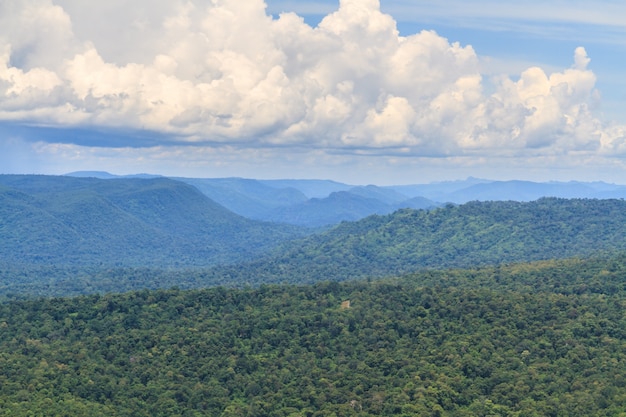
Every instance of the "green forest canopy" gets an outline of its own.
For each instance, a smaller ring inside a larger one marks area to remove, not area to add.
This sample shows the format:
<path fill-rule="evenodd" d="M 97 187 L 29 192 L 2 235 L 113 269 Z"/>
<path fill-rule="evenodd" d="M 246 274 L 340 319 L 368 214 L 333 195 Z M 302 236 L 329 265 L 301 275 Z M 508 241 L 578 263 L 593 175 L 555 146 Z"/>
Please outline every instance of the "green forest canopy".
<path fill-rule="evenodd" d="M 253 289 L 160 290 L 0 303 L 0 416 L 46 415 L 51 416 L 201 416 L 416 416 L 617 416 L 626 413 L 626 281 L 626 255 L 605 259 L 549 261 L 465 270 L 430 271 L 382 281 L 324 282 L 309 286 L 263 286 Z"/>
<path fill-rule="evenodd" d="M 483 265 L 492 265 L 613 253 L 626 250 L 626 202 L 622 200 L 597 200 L 547 198 L 528 203 L 508 202 L 475 202 L 432 210 L 401 210 L 386 216 L 372 216 L 357 222 L 345 222 L 326 232 L 282 244 L 260 259 L 208 268 L 192 267 L 203 263 L 192 258 L 199 252 L 192 252 L 176 266 L 176 250 L 163 258 L 157 253 L 144 251 L 137 266 L 111 265 L 106 262 L 96 262 L 100 253 L 107 260 L 107 246 L 103 244 L 90 265 L 48 263 L 26 264 L 9 259 L 0 263 L 0 295 L 72 295 L 86 293 L 166 288 L 176 285 L 182 288 L 195 288 L 219 285 L 228 286 L 254 286 L 271 283 L 303 284 L 327 280 L 341 281 L 362 278 L 377 278 L 429 269 L 465 268 Z M 248 242 L 230 243 L 221 250 L 240 245 L 246 246 L 264 237 L 262 228 L 256 230 Z M 276 235 L 271 235 L 271 240 L 277 244 Z M 160 263 L 169 260 L 165 269 Z M 239 231 L 247 237 L 246 228 Z M 201 232 L 193 238 L 202 239 Z M 9 246 L 4 253 L 12 253 Z M 240 258 L 245 251 L 234 256 Z"/>

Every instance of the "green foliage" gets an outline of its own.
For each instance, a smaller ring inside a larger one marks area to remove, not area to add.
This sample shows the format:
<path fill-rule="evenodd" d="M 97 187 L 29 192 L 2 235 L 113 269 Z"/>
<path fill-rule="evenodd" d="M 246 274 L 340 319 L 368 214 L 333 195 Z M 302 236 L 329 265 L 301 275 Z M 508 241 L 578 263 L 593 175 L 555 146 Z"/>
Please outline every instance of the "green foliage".
<path fill-rule="evenodd" d="M 583 257 L 626 250 L 626 202 L 622 200 L 569 200 L 549 198 L 527 203 L 507 202 L 475 202 L 428 211 L 404 209 L 385 216 L 372 216 L 357 222 L 345 222 L 330 230 L 299 240 L 280 244 L 304 231 L 246 220 L 220 209 L 213 212 L 205 197 L 190 187 L 170 180 L 107 180 L 81 179 L 86 185 L 71 183 L 62 187 L 52 180 L 46 187 L 31 180 L 29 186 L 17 184 L 32 195 L 7 188 L 0 190 L 0 197 L 4 196 L 0 213 L 0 295 L 71 295 L 172 287 L 195 288 L 219 285 L 240 287 L 274 283 L 304 284 L 327 280 L 340 281 L 365 278 L 377 278 L 429 269 L 462 268 L 578 256 Z M 0 176 L 5 182 L 14 176 Z"/>
<path fill-rule="evenodd" d="M 102 265 L 107 268 L 115 266 L 188 267 L 196 267 L 242 261 L 261 255 L 281 242 L 305 234 L 300 229 L 249 220 L 234 214 L 210 200 L 192 186 L 166 178 L 101 180 L 93 178 L 83 178 L 40 176 L 0 175 L 0 252 L 0 262 L 8 265 L 69 267 Z"/>
<path fill-rule="evenodd" d="M 326 232 L 286 245 L 273 257 L 243 266 L 220 268 L 214 273 L 236 277 L 245 283 L 309 283 L 325 279 L 341 280 L 370 277 L 380 277 L 426 269 L 462 268 L 478 266 L 595 255 L 604 252 L 616 252 L 626 249 L 626 200 L 573 200 L 546 198 L 531 202 L 473 202 L 458 206 L 451 205 L 430 211 L 405 209 L 386 216 L 371 216 L 358 222 L 346 222 Z"/>
<path fill-rule="evenodd" d="M 626 411 L 626 319 L 623 312 L 626 305 L 626 255 L 609 259 L 549 261 L 468 270 L 430 271 L 377 282 L 324 282 L 309 286 L 262 286 L 256 289 L 145 290 L 123 294 L 15 301 L 0 305 L 0 416 L 56 415 L 125 416 L 392 416 L 550 416 L 615 416 Z"/>

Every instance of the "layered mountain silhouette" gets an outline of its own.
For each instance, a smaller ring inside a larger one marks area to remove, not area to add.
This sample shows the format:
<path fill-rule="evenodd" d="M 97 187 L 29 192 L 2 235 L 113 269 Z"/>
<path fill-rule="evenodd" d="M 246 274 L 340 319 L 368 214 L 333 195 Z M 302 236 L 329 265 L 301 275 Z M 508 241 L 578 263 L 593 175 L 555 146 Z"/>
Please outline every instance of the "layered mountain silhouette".
<path fill-rule="evenodd" d="M 567 198 L 548 197 L 530 201 L 477 201 L 441 204 L 412 193 L 420 192 L 420 186 L 383 187 L 358 186 L 336 191 L 337 183 L 315 182 L 316 194 L 328 184 L 327 197 L 308 197 L 293 179 L 275 188 L 264 181 L 234 179 L 212 180 L 178 180 L 162 177 L 119 178 L 19 175 L 0 175 L 0 288 L 38 288 L 37 293 L 45 293 L 51 284 L 61 292 L 60 279 L 74 292 L 168 286 L 245 285 L 286 282 L 297 283 L 384 276 L 421 270 L 498 264 L 591 255 L 626 250 L 626 202 L 621 199 Z M 442 185 L 449 196 L 480 190 L 487 197 L 488 184 L 504 198 L 506 189 L 515 189 L 519 198 L 531 198 L 541 185 L 515 182 L 480 183 L 474 182 L 464 189 L 460 183 Z M 619 196 L 624 187 L 600 183 L 548 184 L 550 192 Z M 264 203 L 265 221 L 246 218 L 208 197 L 208 190 L 219 197 L 219 186 L 223 189 L 222 201 L 245 201 L 248 207 Z M 442 195 L 443 191 L 428 186 L 421 191 Z M 128 268 L 139 268 L 153 272 L 129 272 Z"/>

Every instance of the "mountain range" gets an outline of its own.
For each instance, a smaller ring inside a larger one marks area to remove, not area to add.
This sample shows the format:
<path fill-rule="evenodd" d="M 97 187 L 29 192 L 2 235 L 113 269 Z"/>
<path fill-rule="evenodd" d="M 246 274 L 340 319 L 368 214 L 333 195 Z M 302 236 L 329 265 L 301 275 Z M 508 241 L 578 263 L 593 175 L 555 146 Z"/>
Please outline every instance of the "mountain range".
<path fill-rule="evenodd" d="M 626 251 L 626 201 L 615 199 L 573 199 L 543 198 L 532 202 L 494 201 L 490 202 L 472 202 L 429 210 L 402 209 L 384 216 L 374 215 L 355 222 L 344 222 L 333 228 L 284 245 L 270 256 L 243 265 L 216 267 L 209 276 L 212 283 L 223 284 L 222 277 L 227 275 L 231 281 L 251 285 L 266 283 L 311 283 L 326 279 L 336 281 L 391 276 L 424 270 L 477 267 L 543 260 L 595 256 Z"/>
<path fill-rule="evenodd" d="M 626 408 L 625 332 L 626 210 L 622 187 L 601 183 L 559 183 L 493 182 L 476 179 L 448 183 L 400 186 L 355 186 L 320 180 L 181 179 L 147 175 L 99 178 L 81 174 L 70 176 L 0 175 L 0 415 L 145 416 L 196 415 L 340 416 L 472 415 L 618 415 Z"/>
<path fill-rule="evenodd" d="M 531 201 L 476 201 L 429 206 L 426 198 L 412 197 L 391 187 L 352 187 L 345 191 L 336 191 L 337 182 L 304 182 L 319 193 L 327 185 L 328 196 L 307 198 L 295 180 L 274 188 L 254 180 L 231 179 L 213 182 L 231 189 L 234 196 L 265 201 L 279 194 L 294 204 L 274 207 L 273 212 L 283 214 L 275 222 L 255 220 L 234 213 L 188 182 L 164 177 L 117 178 L 103 179 L 90 177 L 14 175 L 0 175 L 0 293 L 55 294 L 119 291 L 144 288 L 260 285 L 266 283 L 308 283 L 326 280 L 341 281 L 358 278 L 375 278 L 429 269 L 460 268 L 582 256 L 586 257 L 626 250 L 626 201 L 619 199 L 562 198 L 546 197 Z M 620 189 L 597 184 L 595 193 L 616 193 Z M 429 209 L 400 208 L 390 213 L 391 208 L 406 205 L 408 200 Z M 444 184 L 448 193 L 458 193 L 460 184 Z M 322 228 L 314 226 L 319 219 L 329 222 Z M 285 219 L 291 220 L 309 227 L 286 224 Z M 361 219 L 346 221 L 348 214 Z M 470 188 L 488 183 L 474 183 Z M 195 180 L 202 184 L 211 181 Z"/>
<path fill-rule="evenodd" d="M 461 204 L 472 201 L 531 201 L 544 197 L 605 199 L 612 198 L 626 198 L 626 186 L 601 182 L 537 182 L 513 180 L 509 181 L 495 181 L 470 177 L 464 180 L 439 182 L 424 184 L 378 186 L 374 185 L 351 185 L 329 180 L 299 180 L 295 179 L 265 180 L 238 178 L 187 178 L 177 177 L 173 179 L 192 185 L 214 201 L 231 211 L 247 218 L 316 228 L 332 226 L 343 221 L 355 221 L 373 214 L 388 214 L 402 208 L 425 209 L 440 207 L 448 203 Z M 129 176 L 116 176 L 105 172 L 91 171 L 82 171 L 66 174 L 73 177 L 118 178 L 148 178 L 157 177 L 148 173 Z"/>

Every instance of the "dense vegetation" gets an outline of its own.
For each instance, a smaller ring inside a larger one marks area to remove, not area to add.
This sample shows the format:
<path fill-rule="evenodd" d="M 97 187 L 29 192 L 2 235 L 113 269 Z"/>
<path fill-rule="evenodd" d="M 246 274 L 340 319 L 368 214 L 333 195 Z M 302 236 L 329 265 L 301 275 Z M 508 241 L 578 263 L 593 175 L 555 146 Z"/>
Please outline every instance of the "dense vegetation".
<path fill-rule="evenodd" d="M 232 213 L 219 217 L 221 212 L 206 211 L 206 205 L 167 203 L 171 199 L 170 180 L 158 180 L 153 187 L 163 191 L 145 190 L 152 199 L 108 198 L 116 204 L 115 209 L 144 203 L 158 205 L 160 211 L 142 209 L 141 224 L 159 232 L 148 242 L 141 234 L 133 235 L 131 224 L 118 229 L 100 213 L 94 217 L 88 209 L 71 211 L 79 217 L 70 219 L 58 214 L 46 218 L 21 211 L 24 225 L 15 220 L 15 214 L 0 216 L 5 222 L 0 232 L 0 295 L 74 295 L 88 293 L 178 287 L 195 288 L 219 285 L 228 286 L 256 286 L 266 283 L 286 283 L 297 284 L 390 276 L 428 269 L 462 268 L 610 253 L 626 250 L 626 202 L 622 200 L 599 200 L 546 198 L 531 202 L 476 202 L 430 210 L 401 210 L 389 215 L 369 217 L 357 222 L 345 222 L 325 232 L 279 245 L 279 240 L 294 236 L 295 232 L 235 217 L 239 221 L 232 223 Z M 174 214 L 164 208 L 168 204 L 185 212 Z M 14 214 L 18 208 L 3 205 L 0 210 Z M 72 234 L 62 233 L 70 222 L 74 226 Z M 191 189 L 192 195 L 204 202 L 205 197 Z M 84 227 L 84 239 L 70 239 L 80 234 Z M 247 256 L 259 256 L 256 260 L 244 262 Z M 221 261 L 230 263 L 205 268 Z M 27 231 L 28 227 L 48 232 Z"/>
<path fill-rule="evenodd" d="M 288 226 L 258 222 L 238 216 L 212 201 L 192 186 L 165 178 L 143 179 L 101 179 L 44 176 L 0 175 L 0 263 L 28 267 L 33 265 L 61 267 L 76 266 L 105 266 L 198 267 L 246 260 L 261 255 L 285 240 L 304 235 L 304 231 Z"/>
<path fill-rule="evenodd" d="M 626 412 L 626 315 L 626 255 L 608 259 L 551 261 L 467 270 L 421 272 L 405 278 L 375 282 L 324 282 L 309 286 L 262 286 L 256 289 L 162 290 L 0 303 L 0 416 L 60 415 L 75 416 L 393 416 L 619 416 Z"/>
<path fill-rule="evenodd" d="M 188 184 L 164 178 L 100 180 L 86 177 L 0 176 L 0 416 L 415 416 L 626 416 L 626 239 L 626 201 L 545 198 L 534 202 L 476 202 L 430 210 L 403 210 L 348 223 L 293 242 L 311 231 L 252 221 L 233 214 Z M 302 204 L 302 194 L 294 190 L 277 190 L 236 179 L 221 184 L 237 183 L 247 205 L 266 201 L 264 210 L 280 210 L 281 200 Z M 364 187 L 318 202 L 321 208 L 335 199 L 355 202 L 344 216 L 384 200 L 387 207 L 401 200 L 395 192 Z M 334 214 L 330 208 L 312 221 Z"/>
<path fill-rule="evenodd" d="M 485 265 L 585 256 L 606 252 L 626 250 L 626 201 L 546 198 L 531 202 L 474 202 L 431 210 L 400 210 L 387 216 L 372 216 L 357 222 L 346 222 L 326 232 L 282 247 L 276 256 L 248 264 L 215 269 L 211 274 L 213 282 L 221 276 L 247 284 L 273 283 L 310 283 L 325 279 L 340 280 L 400 274 L 424 269 L 461 268 Z"/>

